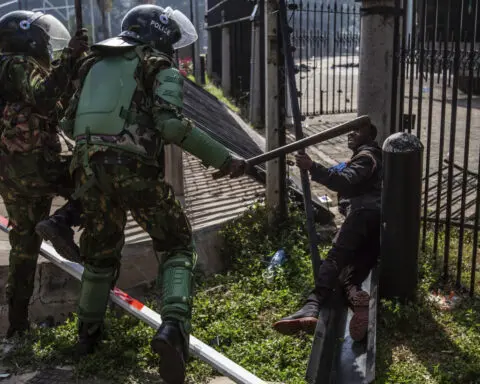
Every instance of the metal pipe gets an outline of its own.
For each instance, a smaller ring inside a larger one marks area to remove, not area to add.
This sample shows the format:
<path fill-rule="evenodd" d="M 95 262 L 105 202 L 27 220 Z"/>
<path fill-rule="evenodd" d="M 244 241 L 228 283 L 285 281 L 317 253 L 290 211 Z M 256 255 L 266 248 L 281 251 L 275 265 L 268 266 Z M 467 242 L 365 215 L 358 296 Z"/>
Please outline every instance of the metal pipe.
<path fill-rule="evenodd" d="M 206 12 L 207 15 L 211 12 L 217 8 L 221 6 L 225 3 L 229 1 L 230 0 L 223 0 L 221 1 L 217 4 L 213 6 L 209 9 Z"/>
<path fill-rule="evenodd" d="M 111 12 L 110 10 L 107 14 L 108 31 L 108 37 L 112 37 L 112 31 L 111 16 Z"/>
<path fill-rule="evenodd" d="M 0 4 L 0 8 L 1 8 L 14 4 L 18 2 L 17 0 L 13 0 L 6 3 L 2 4 Z"/>
<path fill-rule="evenodd" d="M 222 374 L 232 379 L 235 383 L 244 384 L 266 384 L 265 382 L 193 336 L 190 336 L 190 343 L 189 348 L 192 354 L 204 362 L 210 365 Z M 144 322 L 155 330 L 159 328 L 162 322 L 160 314 L 147 307 L 119 289 L 115 287 L 110 293 L 110 300 L 135 317 Z M 58 267 L 76 279 L 81 280 L 84 269 L 82 265 L 65 259 L 59 255 L 51 245 L 43 242 L 40 249 L 40 254 L 46 258 Z M 8 225 L 8 219 L 0 215 L 0 229 L 7 233 L 9 232 Z"/>
<path fill-rule="evenodd" d="M 90 0 L 90 16 L 91 20 L 92 36 L 92 43 L 95 43 L 96 41 L 95 23 L 94 12 L 94 5 L 93 0 Z M 76 0 L 79 1 L 81 0 Z"/>
<path fill-rule="evenodd" d="M 62 9 L 66 9 L 68 7 L 66 6 L 53 6 L 51 7 L 32 8 L 31 11 L 33 12 L 40 11 L 55 10 L 57 11 Z M 70 5 L 69 4 L 68 8 L 74 8 L 74 6 Z M 16 1 L 17 0 L 13 1 L 16 2 Z M 0 8 L 2 7 L 1 5 Z"/>
<path fill-rule="evenodd" d="M 283 49 L 285 55 L 288 79 L 293 116 L 294 120 L 295 134 L 297 140 L 303 139 L 302 124 L 302 119 L 294 71 L 294 59 L 290 39 L 290 35 L 287 12 L 287 8 L 285 0 L 279 0 L 279 21 L 283 43 Z M 304 198 L 304 205 L 308 235 L 310 247 L 310 251 L 313 273 L 315 278 L 317 278 L 321 263 L 317 245 L 317 237 L 311 195 L 310 183 L 308 171 L 302 169 L 301 174 L 302 187 Z M 306 142 L 301 143 L 295 143 L 290 145 L 290 149 L 297 150 L 306 148 L 300 146 Z M 344 127 L 346 133 L 347 127 L 351 130 L 351 126 Z M 326 140 L 327 135 L 323 135 L 323 139 Z M 340 130 L 336 130 L 336 135 L 338 135 Z M 284 147 L 283 152 L 288 153 Z M 333 133 L 329 130 L 331 135 Z"/>
<path fill-rule="evenodd" d="M 254 122 L 254 109 L 253 105 L 255 84 L 256 84 L 256 77 L 257 75 L 255 71 L 256 57 L 256 22 L 254 19 L 251 24 L 251 49 L 250 72 L 250 90 L 249 101 L 250 107 L 249 105 L 250 111 L 249 109 L 250 122 Z"/>
<path fill-rule="evenodd" d="M 83 28 L 83 22 L 82 9 L 82 5 L 81 0 L 75 0 L 75 8 L 76 26 L 77 30 L 79 30 Z"/>
<path fill-rule="evenodd" d="M 358 118 L 331 128 L 316 134 L 294 142 L 285 146 L 281 147 L 246 160 L 249 165 L 252 166 L 258 165 L 286 154 L 305 149 L 309 146 L 317 144 L 345 134 L 359 128 L 360 127 L 371 123 L 369 116 L 360 116 Z"/>
<path fill-rule="evenodd" d="M 233 24 L 245 21 L 249 21 L 251 20 L 251 16 L 245 16 L 247 17 L 240 18 L 235 20 L 223 22 L 210 26 L 209 26 L 204 29 L 209 30 L 216 28 L 220 28 L 223 27 L 227 25 Z"/>
<path fill-rule="evenodd" d="M 71 26 L 69 7 L 68 0 L 65 0 L 65 11 L 66 13 L 67 23 L 69 31 L 71 31 L 72 27 Z"/>

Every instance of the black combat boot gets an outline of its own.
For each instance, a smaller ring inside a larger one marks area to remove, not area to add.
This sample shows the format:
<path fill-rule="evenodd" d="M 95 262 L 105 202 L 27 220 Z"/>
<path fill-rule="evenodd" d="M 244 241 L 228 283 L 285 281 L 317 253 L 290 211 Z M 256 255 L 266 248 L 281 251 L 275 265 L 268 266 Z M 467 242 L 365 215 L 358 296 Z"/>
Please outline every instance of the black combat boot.
<path fill-rule="evenodd" d="M 172 320 L 166 320 L 160 327 L 151 342 L 152 351 L 160 355 L 160 365 L 159 369 L 161 378 L 168 384 L 183 384 L 185 380 L 186 362 L 188 355 L 188 336 L 183 333 L 179 323 Z"/>
<path fill-rule="evenodd" d="M 71 261 L 77 262 L 81 261 L 79 246 L 74 242 L 74 233 L 71 227 L 74 226 L 79 226 L 81 221 L 80 216 L 81 212 L 79 203 L 75 201 L 69 201 L 68 203 L 59 209 L 49 218 L 38 223 L 36 227 L 37 234 L 45 240 L 50 241 L 60 255 Z"/>
<path fill-rule="evenodd" d="M 349 325 L 349 332 L 352 339 L 358 342 L 363 340 L 366 336 L 368 331 L 369 315 L 369 305 L 370 297 L 368 293 L 364 291 L 357 285 L 353 285 L 347 284 L 344 288 L 348 304 L 353 312 L 353 315 Z"/>
<path fill-rule="evenodd" d="M 30 325 L 28 318 L 28 312 L 29 300 L 23 299 L 18 299 L 10 298 L 8 301 L 8 309 L 9 327 L 7 331 L 6 338 L 9 339 L 13 338 L 14 336 L 18 336 L 22 337 L 25 333 L 29 331 Z"/>
<path fill-rule="evenodd" d="M 327 299 L 329 291 L 325 289 L 320 291 L 317 290 L 311 293 L 303 307 L 295 313 L 289 316 L 284 318 L 273 324 L 273 327 L 276 331 L 285 335 L 292 335 L 303 331 L 309 334 L 314 334 L 318 320 L 319 312 L 321 307 Z"/>
<path fill-rule="evenodd" d="M 103 323 L 86 323 L 79 320 L 78 333 L 78 343 L 76 349 L 76 353 L 78 358 L 84 357 L 93 353 L 94 353 L 96 348 L 102 339 L 104 334 L 104 328 Z"/>

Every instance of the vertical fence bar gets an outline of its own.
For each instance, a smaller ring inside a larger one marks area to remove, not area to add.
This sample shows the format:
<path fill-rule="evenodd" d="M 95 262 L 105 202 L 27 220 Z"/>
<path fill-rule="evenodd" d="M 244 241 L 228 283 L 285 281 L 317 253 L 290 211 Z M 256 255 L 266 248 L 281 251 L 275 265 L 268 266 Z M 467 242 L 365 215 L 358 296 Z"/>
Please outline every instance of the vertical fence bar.
<path fill-rule="evenodd" d="M 442 62 L 443 77 L 442 88 L 442 105 L 441 112 L 440 133 L 439 156 L 438 163 L 437 186 L 437 194 L 435 218 L 434 250 L 435 256 L 438 252 L 440 218 L 441 198 L 443 175 L 443 156 L 445 141 L 445 129 L 446 113 L 447 91 L 448 65 L 448 51 L 447 49 L 450 24 L 451 0 L 448 0 L 448 7 L 443 35 L 444 41 L 443 47 L 444 46 Z"/>
<path fill-rule="evenodd" d="M 418 121 L 417 128 L 417 137 L 421 140 L 422 122 L 423 93 L 424 77 L 423 78 L 424 70 L 425 46 L 425 39 L 426 17 L 426 0 L 421 0 L 421 10 L 420 17 L 421 23 L 419 41 L 420 48 L 419 63 L 418 68 L 420 76 L 419 81 L 419 96 L 418 100 L 417 121 Z"/>
<path fill-rule="evenodd" d="M 306 9 L 306 33 L 305 37 L 306 41 L 306 94 L 306 116 L 310 116 L 310 84 L 311 84 L 309 75 L 310 71 L 309 63 L 310 57 L 310 38 L 309 40 L 310 34 L 310 2 L 307 2 Z"/>
<path fill-rule="evenodd" d="M 317 83 L 316 79 L 317 71 L 317 51 L 318 39 L 317 18 L 317 3 L 314 3 L 314 22 L 313 20 L 314 27 L 313 25 L 314 31 L 314 36 L 313 40 L 314 44 L 314 77 L 313 98 L 313 114 L 315 115 L 317 114 L 316 105 Z M 320 75 L 321 77 L 321 73 L 320 71 Z"/>
<path fill-rule="evenodd" d="M 300 110 L 303 116 L 304 112 L 304 105 L 303 100 L 304 98 L 302 74 L 303 54 L 303 47 L 304 41 L 303 34 L 304 36 L 303 23 L 303 0 L 300 0 L 298 12 L 299 18 L 300 37 L 299 42 L 299 84 L 300 85 L 299 89 L 300 95 L 299 99 L 300 105 Z"/>
<path fill-rule="evenodd" d="M 411 52 L 411 34 L 408 34 L 407 39 L 407 47 L 408 55 L 409 55 L 406 59 L 406 78 L 410 80 L 410 76 L 411 60 L 412 62 L 411 57 L 412 53 Z"/>
<path fill-rule="evenodd" d="M 461 266 L 460 262 L 463 258 L 464 241 L 465 229 L 466 209 L 467 187 L 469 162 L 470 138 L 472 114 L 472 108 L 474 73 L 476 36 L 477 32 L 477 19 L 478 1 L 476 1 L 475 8 L 475 13 L 471 16 L 471 21 L 472 34 L 470 38 L 470 50 L 467 57 L 468 75 L 467 106 L 466 127 L 465 131 L 463 168 L 462 183 L 461 208 L 458 251 L 457 279 L 456 279 L 458 286 L 461 279 Z M 468 48 L 466 46 L 467 38 L 465 38 L 465 54 Z M 472 270 L 471 274 L 475 274 L 475 270 Z M 464 69 L 464 74 L 463 78 L 465 78 L 465 66 Z M 476 236 L 475 231 L 473 231 L 473 236 Z M 480 173 L 480 167 L 478 171 Z"/>
<path fill-rule="evenodd" d="M 359 18 L 359 13 L 355 5 L 352 5 L 352 13 L 354 14 L 353 21 L 352 43 L 352 62 L 351 83 L 351 97 L 350 112 L 354 111 L 353 110 L 354 100 L 354 96 L 353 92 L 354 88 L 354 67 L 353 65 L 355 60 L 354 60 L 357 42 L 356 27 L 357 29 L 356 21 L 357 23 L 357 15 Z M 394 62 L 396 61 L 394 57 Z M 357 72 L 357 77 L 358 75 L 358 70 Z"/>
<path fill-rule="evenodd" d="M 414 127 L 412 126 L 413 120 L 413 114 L 412 116 L 413 108 L 413 103 L 415 72 L 415 55 L 416 43 L 415 45 L 416 37 L 416 23 L 412 21 L 413 27 L 412 32 L 409 37 L 410 61 L 409 73 L 410 79 L 409 77 L 410 82 L 409 87 L 409 110 L 408 108 L 409 121 L 408 132 L 411 133 Z M 413 5 L 412 16 L 415 20 L 416 10 L 415 5 L 417 0 L 413 0 Z"/>
<path fill-rule="evenodd" d="M 336 32 L 338 33 L 339 46 L 340 44 L 339 51 L 339 64 L 338 85 L 338 91 L 337 89 L 338 97 L 338 112 L 341 112 L 341 87 L 342 89 L 341 83 L 343 71 L 343 66 L 342 68 L 343 60 L 343 5 L 340 5 L 340 31 Z"/>
<path fill-rule="evenodd" d="M 401 36 L 402 36 L 400 60 L 401 60 L 400 73 L 401 74 L 399 88 L 400 86 L 400 93 L 399 97 L 400 101 L 399 106 L 399 119 L 400 125 L 399 130 L 403 130 L 404 101 L 405 99 L 405 79 L 409 72 L 406 70 L 407 54 L 406 39 L 407 41 L 407 26 L 408 4 L 408 0 L 403 0 L 404 15 L 402 21 L 402 29 Z"/>
<path fill-rule="evenodd" d="M 428 201 L 430 178 L 431 143 L 432 134 L 433 112 L 434 88 L 435 82 L 435 78 L 434 74 L 436 65 L 436 45 L 438 21 L 439 4 L 439 0 L 434 0 L 435 7 L 434 24 L 433 28 L 432 45 L 430 64 L 430 75 L 429 79 L 430 83 L 429 101 L 428 112 L 427 140 L 426 147 L 426 172 L 424 192 L 424 208 L 423 213 L 424 219 L 424 223 L 422 241 L 422 248 L 425 252 L 426 246 L 427 227 L 428 207 Z M 434 261 L 436 261 L 436 253 L 434 253 Z M 427 4 L 428 0 L 426 0 Z"/>
<path fill-rule="evenodd" d="M 473 232 L 473 241 L 472 260 L 471 271 L 470 292 L 470 296 L 473 297 L 475 292 L 476 275 L 477 261 L 478 246 L 478 241 L 480 226 L 480 178 L 477 179 L 476 202 L 474 225 L 472 232 Z M 478 172 L 480 172 L 480 146 L 477 151 L 478 153 Z"/>
<path fill-rule="evenodd" d="M 393 52 L 393 59 L 392 82 L 392 88 L 391 109 L 392 107 L 390 126 L 390 134 L 396 133 L 397 111 L 397 103 L 403 104 L 403 100 L 402 97 L 398 97 L 399 68 L 399 61 L 401 60 L 400 47 L 400 15 L 397 14 L 394 19 Z M 395 8 L 400 10 L 400 0 L 395 0 Z M 406 17 L 405 12 L 403 15 L 404 19 Z"/>
<path fill-rule="evenodd" d="M 444 276 L 448 277 L 448 267 L 451 237 L 451 223 L 453 184 L 453 170 L 455 155 L 456 127 L 457 123 L 458 89 L 459 83 L 461 48 L 461 31 L 463 20 L 463 8 L 464 0 L 461 0 L 461 6 L 457 14 L 455 37 L 455 49 L 453 65 L 453 87 L 450 136 L 449 151 L 449 157 L 447 187 L 447 199 L 446 214 L 445 237 L 444 264 Z M 458 261 L 458 270 L 461 270 L 462 259 L 459 256 Z M 457 274 L 457 285 L 460 285 L 460 274 Z"/>
<path fill-rule="evenodd" d="M 439 31 L 438 48 L 439 46 L 438 53 L 438 59 L 440 60 L 440 64 L 441 63 L 443 59 L 443 55 L 442 46 L 445 39 L 444 39 L 443 35 L 444 31 Z M 441 65 L 439 65 L 437 77 L 437 84 L 440 84 L 440 77 L 442 72 L 442 68 Z"/>
<path fill-rule="evenodd" d="M 326 81 L 327 85 L 326 94 L 326 110 L 325 114 L 329 112 L 329 96 L 330 84 L 329 77 L 330 49 L 330 34 L 331 12 L 331 4 L 329 3 L 327 7 L 327 51 L 326 56 L 327 54 L 326 71 Z"/>
<path fill-rule="evenodd" d="M 345 72 L 345 79 L 344 90 L 345 88 L 344 97 L 345 108 L 344 111 L 348 113 L 348 76 L 349 72 L 350 60 L 349 56 L 350 50 L 349 51 L 351 41 L 350 37 L 350 33 L 348 28 L 350 20 L 350 8 L 347 3 L 345 6 L 347 11 L 346 14 L 347 24 L 347 28 L 344 36 L 345 38 L 346 63 Z"/>
<path fill-rule="evenodd" d="M 449 38 L 449 44 L 450 44 L 448 49 L 449 51 L 449 63 L 448 82 L 448 87 L 451 87 L 452 71 L 452 52 L 454 55 L 453 50 L 454 50 L 453 43 L 455 40 L 455 32 L 456 31 L 452 30 L 452 36 L 453 37 Z"/>
<path fill-rule="evenodd" d="M 337 72 L 336 64 L 337 42 L 337 13 L 338 15 L 337 6 L 337 1 L 335 0 L 334 5 L 334 10 L 333 15 L 334 19 L 333 38 L 333 71 L 332 92 L 332 113 L 335 113 L 335 102 L 336 96 L 335 98 L 336 88 L 336 70 Z"/>
<path fill-rule="evenodd" d="M 325 42 L 324 35 L 324 3 L 322 2 L 320 6 L 320 17 L 321 21 L 320 30 L 321 35 L 320 46 L 320 114 L 323 115 L 324 113 L 323 95 L 324 95 L 323 85 L 324 67 L 324 50 L 323 50 Z"/>

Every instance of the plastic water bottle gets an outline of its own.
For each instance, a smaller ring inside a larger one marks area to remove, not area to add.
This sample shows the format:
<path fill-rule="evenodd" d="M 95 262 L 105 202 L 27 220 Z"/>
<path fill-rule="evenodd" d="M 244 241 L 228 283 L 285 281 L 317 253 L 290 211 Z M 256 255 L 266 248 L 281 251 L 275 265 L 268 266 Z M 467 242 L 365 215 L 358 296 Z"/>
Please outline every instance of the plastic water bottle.
<path fill-rule="evenodd" d="M 263 273 L 263 277 L 265 281 L 267 284 L 271 284 L 274 280 L 274 278 L 278 269 L 286 262 L 287 258 L 286 254 L 283 248 L 279 250 L 278 250 L 271 259 L 267 268 Z"/>

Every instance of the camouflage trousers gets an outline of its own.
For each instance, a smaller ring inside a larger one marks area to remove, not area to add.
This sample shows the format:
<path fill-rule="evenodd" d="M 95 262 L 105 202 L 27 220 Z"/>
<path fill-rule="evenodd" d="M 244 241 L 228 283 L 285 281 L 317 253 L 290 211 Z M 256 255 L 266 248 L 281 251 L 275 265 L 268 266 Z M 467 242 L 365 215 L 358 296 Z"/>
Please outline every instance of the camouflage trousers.
<path fill-rule="evenodd" d="M 106 160 L 100 160 L 94 156 L 87 167 L 81 166 L 73 172 L 79 198 L 82 204 L 85 229 L 80 240 L 80 249 L 87 273 L 83 277 L 78 313 L 80 322 L 91 323 L 101 322 L 105 313 L 108 297 L 104 284 L 99 283 L 103 275 L 112 287 L 115 282 L 120 266 L 121 252 L 125 242 L 124 232 L 128 210 L 143 230 L 147 232 L 152 239 L 155 251 L 163 253 L 164 258 L 160 261 L 159 270 L 171 260 L 181 255 L 183 262 L 194 264 L 193 258 L 194 254 L 191 229 L 189 222 L 169 185 L 163 181 L 161 170 L 157 167 L 147 165 L 132 157 L 123 156 L 116 164 L 106 164 Z M 113 267 L 116 271 L 116 276 L 108 275 Z M 184 279 L 177 274 L 174 278 L 177 282 Z M 185 285 L 191 286 L 191 281 L 185 281 Z M 161 313 L 164 318 L 165 313 Z"/>
<path fill-rule="evenodd" d="M 0 155 L 0 192 L 6 208 L 9 222 L 12 227 L 9 233 L 9 239 L 11 247 L 9 263 L 9 272 L 6 289 L 7 299 L 28 302 L 33 292 L 36 267 L 39 252 L 42 240 L 35 232 L 35 227 L 38 222 L 49 217 L 53 196 L 60 195 L 68 198 L 69 193 L 73 192 L 73 181 L 69 175 L 68 169 L 71 158 L 56 155 L 46 156 L 42 153 L 32 153 L 28 154 Z"/>

